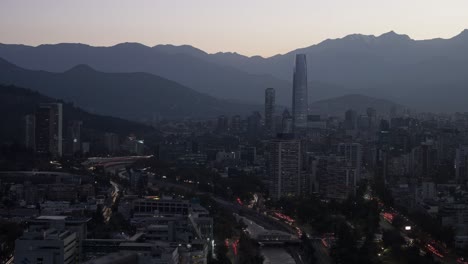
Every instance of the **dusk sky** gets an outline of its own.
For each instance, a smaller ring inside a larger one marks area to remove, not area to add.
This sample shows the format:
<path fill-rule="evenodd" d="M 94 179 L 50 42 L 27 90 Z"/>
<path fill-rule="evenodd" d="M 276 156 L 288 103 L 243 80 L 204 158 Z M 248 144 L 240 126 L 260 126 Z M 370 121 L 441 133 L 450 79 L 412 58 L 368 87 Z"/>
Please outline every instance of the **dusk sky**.
<path fill-rule="evenodd" d="M 150 46 L 161 44 L 188 44 L 212 53 L 223 51 L 230 51 L 248 55 L 256 55 L 269 56 L 318 43 L 328 38 L 337 38 L 354 33 L 371 34 L 378 35 L 393 30 L 401 34 L 406 34 L 415 39 L 446 38 L 452 37 L 468 27 L 468 0 L 394 0 L 390 1 L 368 0 L 299 0 L 295 1 L 267 0 L 238 0 L 234 1 L 212 0 L 88 0 L 73 1 L 52 0 L 0 0 L 0 43 L 14 43 L 32 45 L 48 43 L 77 42 L 101 46 L 109 46 L 124 42 L 137 42 Z"/>

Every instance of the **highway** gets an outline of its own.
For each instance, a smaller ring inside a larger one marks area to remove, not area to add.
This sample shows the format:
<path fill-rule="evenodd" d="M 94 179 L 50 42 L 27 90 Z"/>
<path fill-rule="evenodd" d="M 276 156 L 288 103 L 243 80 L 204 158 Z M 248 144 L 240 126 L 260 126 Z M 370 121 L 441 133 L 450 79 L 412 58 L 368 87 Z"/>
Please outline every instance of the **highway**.
<path fill-rule="evenodd" d="M 110 181 L 112 188 L 112 189 L 110 192 L 110 197 L 107 198 L 105 202 L 105 204 L 103 210 L 102 209 L 104 219 L 106 223 L 109 221 L 112 215 L 112 207 L 116 202 L 120 194 L 120 188 L 118 184 L 112 181 Z"/>
<path fill-rule="evenodd" d="M 313 239 L 312 241 L 315 251 L 315 255 L 317 262 L 317 263 L 324 264 L 330 264 L 332 263 L 332 259 L 330 255 L 329 256 L 329 251 L 323 244 L 321 239 Z"/>

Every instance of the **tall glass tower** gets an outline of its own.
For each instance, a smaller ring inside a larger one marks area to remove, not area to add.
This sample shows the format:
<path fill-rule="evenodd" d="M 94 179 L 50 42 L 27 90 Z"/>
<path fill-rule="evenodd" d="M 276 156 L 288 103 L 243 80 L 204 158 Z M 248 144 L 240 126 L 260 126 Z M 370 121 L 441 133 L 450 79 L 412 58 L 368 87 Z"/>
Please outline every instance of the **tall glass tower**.
<path fill-rule="evenodd" d="M 307 69 L 306 54 L 297 54 L 296 57 L 293 78 L 293 97 L 292 107 L 293 125 L 294 133 L 298 133 L 302 130 L 306 129 L 307 125 L 308 105 L 308 100 L 307 77 Z"/>

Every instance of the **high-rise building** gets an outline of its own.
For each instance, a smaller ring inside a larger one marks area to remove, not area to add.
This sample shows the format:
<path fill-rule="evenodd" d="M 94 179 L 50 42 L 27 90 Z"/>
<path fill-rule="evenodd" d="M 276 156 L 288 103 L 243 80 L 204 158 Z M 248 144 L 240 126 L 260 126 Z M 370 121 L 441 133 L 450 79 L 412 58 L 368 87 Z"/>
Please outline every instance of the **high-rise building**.
<path fill-rule="evenodd" d="M 275 111 L 275 90 L 272 88 L 267 88 L 265 91 L 265 126 L 266 130 L 269 135 L 274 135 L 275 131 L 274 115 Z"/>
<path fill-rule="evenodd" d="M 297 133 L 306 129 L 307 127 L 308 103 L 307 73 L 307 69 L 306 54 L 297 54 L 295 64 L 293 78 L 293 97 L 292 108 L 293 124 L 294 132 Z"/>
<path fill-rule="evenodd" d="M 357 112 L 353 110 L 350 109 L 345 112 L 345 116 L 344 127 L 346 130 L 355 130 L 357 127 Z"/>
<path fill-rule="evenodd" d="M 15 247 L 15 263 L 77 263 L 77 236 L 75 232 L 65 231 L 61 231 L 54 229 L 48 229 L 44 231 L 30 232 L 23 233 L 25 234 L 16 240 Z"/>
<path fill-rule="evenodd" d="M 36 120 L 34 115 L 26 115 L 25 118 L 25 146 L 30 149 L 35 150 L 36 145 L 35 144 L 35 126 Z"/>
<path fill-rule="evenodd" d="M 80 152 L 81 148 L 81 129 L 82 121 L 73 120 L 75 121 L 71 121 L 68 127 L 68 139 L 69 151 L 73 154 Z"/>
<path fill-rule="evenodd" d="M 338 146 L 338 154 L 343 157 L 347 167 L 351 168 L 355 171 L 355 175 L 356 181 L 359 181 L 361 176 L 362 155 L 363 149 L 362 150 L 362 145 L 358 143 L 340 143 Z"/>
<path fill-rule="evenodd" d="M 465 182 L 468 177 L 468 165 L 467 167 L 468 161 L 468 146 L 466 145 L 460 145 L 456 150 L 454 165 L 455 171 L 456 180 L 460 182 Z"/>
<path fill-rule="evenodd" d="M 289 139 L 286 135 L 269 141 L 269 148 L 268 171 L 270 182 L 270 195 L 274 201 L 286 196 L 296 196 L 301 194 L 301 146 L 300 141 L 292 138 L 292 134 Z"/>
<path fill-rule="evenodd" d="M 241 117 L 238 115 L 234 115 L 231 119 L 231 131 L 235 132 L 240 132 L 241 130 Z"/>
<path fill-rule="evenodd" d="M 62 103 L 51 103 L 49 104 L 42 104 L 37 108 L 36 113 L 36 128 L 35 132 L 36 140 L 35 139 L 36 147 L 36 151 L 40 153 L 49 153 L 55 157 L 62 157 L 62 144 L 63 138 L 62 134 L 63 120 Z"/>
<path fill-rule="evenodd" d="M 283 112 L 282 117 L 282 133 L 287 134 L 293 133 L 293 119 L 291 115 L 287 109 L 286 108 Z"/>
<path fill-rule="evenodd" d="M 240 148 L 239 153 L 240 151 L 240 158 L 241 160 L 246 162 L 249 164 L 254 164 L 256 161 L 256 147 L 250 146 L 245 146 L 241 145 Z"/>
<path fill-rule="evenodd" d="M 317 178 L 319 193 L 325 197 L 335 199 L 346 199 L 350 195 L 355 193 L 358 179 L 356 170 L 347 162 L 345 157 L 330 155 L 321 158 L 318 162 L 318 170 L 321 171 L 317 173 L 318 180 Z"/>
<path fill-rule="evenodd" d="M 378 124 L 377 123 L 377 111 L 373 108 L 370 107 L 366 109 L 366 113 L 369 119 L 369 125 L 371 129 L 375 128 Z"/>
<path fill-rule="evenodd" d="M 261 132 L 261 115 L 258 111 L 254 111 L 247 119 L 247 135 L 250 140 L 253 140 L 258 138 Z"/>
<path fill-rule="evenodd" d="M 113 133 L 105 133 L 104 138 L 106 148 L 108 152 L 108 153 L 113 154 L 119 151 L 120 149 L 119 137 L 117 134 Z"/>
<path fill-rule="evenodd" d="M 226 115 L 222 115 L 218 117 L 217 122 L 217 129 L 216 127 L 217 132 L 226 132 L 228 129 L 228 117 L 224 116 Z"/>

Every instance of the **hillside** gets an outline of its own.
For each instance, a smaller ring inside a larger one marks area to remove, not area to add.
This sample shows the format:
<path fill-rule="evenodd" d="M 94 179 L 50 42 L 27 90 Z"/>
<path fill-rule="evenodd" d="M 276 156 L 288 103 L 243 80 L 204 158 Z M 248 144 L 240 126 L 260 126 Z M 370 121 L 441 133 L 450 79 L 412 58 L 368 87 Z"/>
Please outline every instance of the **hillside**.
<path fill-rule="evenodd" d="M 41 103 L 57 102 L 57 100 L 43 95 L 37 92 L 14 86 L 10 86 L 0 85 L 0 112 L 5 113 L 0 121 L 0 143 L 7 142 L 23 142 L 24 138 L 23 132 L 24 130 L 24 117 L 25 115 L 34 113 L 36 107 Z M 71 120 L 79 120 L 83 121 L 83 132 L 89 132 L 88 136 L 110 132 L 118 134 L 123 137 L 133 133 L 141 137 L 146 136 L 154 136 L 157 134 L 155 130 L 148 126 L 114 117 L 91 114 L 81 109 L 76 107 L 69 103 L 64 103 L 63 107 L 64 119 L 64 127 Z"/>
<path fill-rule="evenodd" d="M 49 96 L 73 103 L 82 108 L 93 113 L 114 116 L 137 121 L 150 121 L 156 117 L 169 118 L 204 117 L 213 117 L 218 115 L 242 112 L 249 113 L 254 107 L 218 99 L 195 91 L 170 80 L 147 73 L 105 73 L 97 71 L 86 65 L 79 65 L 62 73 L 54 73 L 43 71 L 36 71 L 23 69 L 4 60 L 0 60 L 0 83 L 11 84 L 32 89 Z"/>

